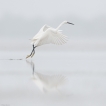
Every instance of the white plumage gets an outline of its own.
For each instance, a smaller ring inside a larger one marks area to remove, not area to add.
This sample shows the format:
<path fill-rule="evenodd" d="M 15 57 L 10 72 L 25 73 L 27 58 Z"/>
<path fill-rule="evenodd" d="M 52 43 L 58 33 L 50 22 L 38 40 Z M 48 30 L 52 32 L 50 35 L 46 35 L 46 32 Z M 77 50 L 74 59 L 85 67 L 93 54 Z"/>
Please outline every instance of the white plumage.
<path fill-rule="evenodd" d="M 44 25 L 40 30 L 31 40 L 31 44 L 33 45 L 33 49 L 30 55 L 29 54 L 26 58 L 30 57 L 31 56 L 32 58 L 35 52 L 35 50 L 34 49 L 39 46 L 46 44 L 53 43 L 51 44 L 61 45 L 67 42 L 67 36 L 63 34 L 62 35 L 62 31 L 58 29 L 63 25 L 66 24 L 70 24 L 74 25 L 75 24 L 65 21 L 63 21 L 56 29 L 51 27 L 47 25 Z"/>
<path fill-rule="evenodd" d="M 41 29 L 37 34 L 37 35 L 33 37 L 31 44 L 37 47 L 38 46 L 40 46 L 44 44 L 49 44 L 50 43 L 60 45 L 64 43 L 66 43 L 67 39 L 67 36 L 63 35 L 59 30 L 55 31 L 57 30 L 46 25 L 44 25 Z"/>

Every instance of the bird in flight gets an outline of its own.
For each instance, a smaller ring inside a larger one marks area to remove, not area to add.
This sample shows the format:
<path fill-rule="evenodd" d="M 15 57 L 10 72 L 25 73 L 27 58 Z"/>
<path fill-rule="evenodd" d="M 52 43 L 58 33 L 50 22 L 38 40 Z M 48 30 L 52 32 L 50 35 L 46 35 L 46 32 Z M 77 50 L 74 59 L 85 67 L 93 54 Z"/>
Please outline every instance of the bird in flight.
<path fill-rule="evenodd" d="M 57 28 L 53 28 L 47 25 L 44 25 L 36 35 L 31 39 L 31 43 L 33 47 L 33 48 L 30 55 L 27 55 L 26 59 L 27 58 L 31 57 L 32 58 L 34 56 L 35 52 L 35 48 L 42 45 L 52 43 L 52 44 L 61 45 L 67 42 L 67 36 L 63 35 L 61 31 L 63 30 L 59 30 L 60 27 L 65 24 L 69 24 L 74 25 L 74 24 L 67 21 L 63 21 Z"/>

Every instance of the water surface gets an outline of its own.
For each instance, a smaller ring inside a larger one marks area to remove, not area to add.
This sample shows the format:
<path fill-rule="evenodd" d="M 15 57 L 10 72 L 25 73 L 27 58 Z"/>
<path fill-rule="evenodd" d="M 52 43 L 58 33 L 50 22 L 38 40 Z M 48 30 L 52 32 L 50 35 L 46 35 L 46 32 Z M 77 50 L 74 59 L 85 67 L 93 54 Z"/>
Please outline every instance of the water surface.
<path fill-rule="evenodd" d="M 34 105 L 43 106 L 48 106 L 46 105 L 55 106 L 60 106 L 58 105 L 65 106 L 72 106 L 106 106 L 106 100 L 105 102 L 106 94 L 106 52 L 79 52 L 75 51 L 65 52 L 36 52 L 34 58 L 25 60 L 26 55 L 30 52 L 25 51 L 27 52 L 1 52 L 0 59 L 0 105 L 17 106 L 36 106 Z M 62 76 L 67 79 L 66 80 L 65 84 L 58 88 L 50 91 L 45 88 L 47 87 L 44 87 L 40 88 L 36 81 L 39 81 L 39 79 L 33 80 L 33 70 L 36 75 L 38 78 L 41 74 L 43 78 L 46 78 L 41 81 L 46 81 L 49 85 L 54 83 L 51 81 L 49 76 L 53 77 L 54 76 L 58 76 L 58 75 Z"/>

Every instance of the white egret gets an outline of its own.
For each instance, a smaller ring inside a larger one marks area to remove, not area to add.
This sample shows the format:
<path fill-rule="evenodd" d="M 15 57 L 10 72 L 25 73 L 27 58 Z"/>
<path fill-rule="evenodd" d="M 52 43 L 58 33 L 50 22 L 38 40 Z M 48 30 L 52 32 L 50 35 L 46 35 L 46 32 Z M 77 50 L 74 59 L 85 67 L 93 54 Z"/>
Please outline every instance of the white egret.
<path fill-rule="evenodd" d="M 60 45 L 66 43 L 67 39 L 67 36 L 63 35 L 61 32 L 61 30 L 59 30 L 60 27 L 65 24 L 70 24 L 74 25 L 75 24 L 65 21 L 63 21 L 56 29 L 51 27 L 47 25 L 44 25 L 36 35 L 31 39 L 31 43 L 33 46 L 33 48 L 31 54 L 26 57 L 26 58 L 30 57 L 34 57 L 33 56 L 35 53 L 35 48 L 42 45 L 52 43 L 53 44 Z"/>

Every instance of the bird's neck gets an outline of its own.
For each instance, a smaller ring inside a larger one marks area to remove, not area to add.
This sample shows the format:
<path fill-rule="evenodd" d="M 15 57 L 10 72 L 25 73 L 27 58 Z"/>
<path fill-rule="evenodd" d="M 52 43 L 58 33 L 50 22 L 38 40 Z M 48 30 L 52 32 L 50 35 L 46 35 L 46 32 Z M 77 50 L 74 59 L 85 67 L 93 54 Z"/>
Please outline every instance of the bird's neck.
<path fill-rule="evenodd" d="M 56 29 L 57 30 L 59 30 L 60 27 L 66 23 L 62 22 Z"/>

